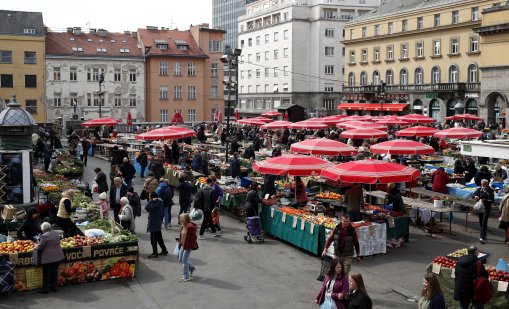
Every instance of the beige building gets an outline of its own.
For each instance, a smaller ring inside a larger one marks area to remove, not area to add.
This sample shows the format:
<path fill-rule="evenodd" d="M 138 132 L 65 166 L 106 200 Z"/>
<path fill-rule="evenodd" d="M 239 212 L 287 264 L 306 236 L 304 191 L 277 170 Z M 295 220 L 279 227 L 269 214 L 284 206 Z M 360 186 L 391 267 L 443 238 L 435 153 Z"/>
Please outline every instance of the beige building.
<path fill-rule="evenodd" d="M 405 1 L 391 1 L 375 10 L 352 21 L 345 25 L 345 78 L 343 102 L 339 108 L 350 114 L 357 113 L 379 114 L 381 110 L 402 113 L 414 112 L 431 116 L 441 121 L 446 117 L 457 113 L 486 114 L 479 111 L 481 95 L 480 73 L 481 59 L 481 47 L 479 35 L 473 29 L 481 25 L 482 11 L 486 8 L 498 5 L 501 1 L 457 0 L 409 0 Z M 357 103 L 377 103 L 364 106 Z M 396 106 L 389 103 L 401 103 Z"/>

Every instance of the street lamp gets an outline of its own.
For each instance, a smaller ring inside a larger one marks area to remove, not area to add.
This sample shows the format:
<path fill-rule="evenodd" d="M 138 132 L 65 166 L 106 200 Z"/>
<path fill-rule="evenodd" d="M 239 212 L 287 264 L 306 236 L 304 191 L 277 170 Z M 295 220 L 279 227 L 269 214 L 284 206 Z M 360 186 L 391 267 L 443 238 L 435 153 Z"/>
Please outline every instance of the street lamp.
<path fill-rule="evenodd" d="M 101 117 L 102 113 L 102 98 L 104 94 L 104 91 L 102 91 L 102 85 L 104 81 L 104 73 L 101 73 L 99 76 L 99 81 L 98 79 L 99 85 L 99 93 L 98 91 L 99 99 L 99 118 L 103 118 Z"/>
<path fill-rule="evenodd" d="M 241 54 L 242 50 L 240 49 L 236 49 L 232 52 L 231 46 L 225 45 L 225 53 L 220 59 L 221 62 L 228 65 L 228 80 L 223 80 L 223 84 L 228 91 L 227 107 L 226 116 L 227 123 L 226 132 L 226 144 L 225 159 L 228 163 L 229 147 L 230 124 L 231 104 L 231 92 L 235 90 L 235 98 L 236 104 L 238 99 L 238 58 Z M 236 76 L 235 80 L 232 80 L 232 72 L 235 67 Z"/>
<path fill-rule="evenodd" d="M 381 80 L 380 83 L 380 91 L 378 95 L 378 96 L 380 100 L 381 106 L 381 115 L 383 115 L 383 106 L 385 98 L 386 92 L 385 94 L 385 89 L 386 83 Z"/>

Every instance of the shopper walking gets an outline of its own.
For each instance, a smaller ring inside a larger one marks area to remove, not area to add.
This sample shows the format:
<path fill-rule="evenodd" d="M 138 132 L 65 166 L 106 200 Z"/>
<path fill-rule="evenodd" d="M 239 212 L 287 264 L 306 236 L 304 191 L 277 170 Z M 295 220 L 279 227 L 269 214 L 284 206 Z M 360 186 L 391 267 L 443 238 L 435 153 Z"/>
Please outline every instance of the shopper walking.
<path fill-rule="evenodd" d="M 262 201 L 258 193 L 258 185 L 256 182 L 252 182 L 250 186 L 250 190 L 248 192 L 246 197 L 245 210 L 246 217 L 249 217 L 258 216 L 259 203 L 263 202 Z"/>
<path fill-rule="evenodd" d="M 129 201 L 129 203 L 133 209 L 133 210 L 135 217 L 140 217 L 141 215 L 141 203 L 139 195 L 135 192 L 133 187 L 129 187 L 127 191 L 127 197 Z"/>
<path fill-rule="evenodd" d="M 359 244 L 356 232 L 351 223 L 348 215 L 343 215 L 340 222 L 333 230 L 326 242 L 322 255 L 323 256 L 326 254 L 327 250 L 334 240 L 334 253 L 335 257 L 339 258 L 342 262 L 344 266 L 344 270 L 347 274 L 350 272 L 352 259 L 354 254 L 354 249 L 357 256 L 357 260 L 360 261 L 359 254 Z"/>
<path fill-rule="evenodd" d="M 466 309 L 470 308 L 470 302 L 475 309 L 479 309 L 484 308 L 483 304 L 478 304 L 473 302 L 474 296 L 474 280 L 478 274 L 477 268 L 480 267 L 479 275 L 488 278 L 488 274 L 484 267 L 477 257 L 478 251 L 475 246 L 469 247 L 467 252 L 468 254 L 459 258 L 454 271 L 455 272 L 455 276 L 454 299 L 460 302 L 460 309 Z"/>
<path fill-rule="evenodd" d="M 123 178 L 123 180 L 127 187 L 132 187 L 133 185 L 133 179 L 135 175 L 136 171 L 133 165 L 132 165 L 127 157 L 123 158 L 123 164 L 119 167 L 120 174 Z"/>
<path fill-rule="evenodd" d="M 145 179 L 143 190 L 145 190 L 150 196 L 150 193 L 155 192 L 158 186 L 158 182 L 156 178 L 155 179 L 154 174 L 151 170 L 150 172 L 148 172 L 146 180 Z"/>
<path fill-rule="evenodd" d="M 214 227 L 212 219 L 212 210 L 214 209 L 216 200 L 215 193 L 211 186 L 212 184 L 212 179 L 207 178 L 206 185 L 197 193 L 196 198 L 194 203 L 194 207 L 203 211 L 203 219 L 199 234 L 199 239 L 203 240 L 207 238 L 204 234 L 205 230 L 210 227 L 215 237 L 220 236 Z"/>
<path fill-rule="evenodd" d="M 196 268 L 197 267 L 189 262 L 189 258 L 192 251 L 198 249 L 197 236 L 196 232 L 197 230 L 197 225 L 191 221 L 189 214 L 184 213 L 179 216 L 179 220 L 181 223 L 181 228 L 179 238 L 178 240 L 180 249 L 179 250 L 179 260 L 183 266 L 183 273 L 181 281 L 189 281 Z"/>
<path fill-rule="evenodd" d="M 156 190 L 158 197 L 162 200 L 163 204 L 164 227 L 167 229 L 171 226 L 171 207 L 173 204 L 173 199 L 174 193 L 172 188 L 167 184 L 165 179 L 161 179 L 159 183 L 159 185 Z"/>
<path fill-rule="evenodd" d="M 107 192 L 108 192 L 109 186 L 108 188 L 107 178 L 106 174 L 101 170 L 102 169 L 98 167 L 94 169 L 94 171 L 96 174 L 96 176 L 94 180 L 96 182 L 98 189 L 98 193 Z"/>
<path fill-rule="evenodd" d="M 445 309 L 446 305 L 444 297 L 442 292 L 440 286 L 437 276 L 433 273 L 427 273 L 423 279 L 423 287 L 421 292 L 421 296 L 418 302 L 418 309 Z"/>
<path fill-rule="evenodd" d="M 109 198 L 110 202 L 110 207 L 112 207 L 114 212 L 114 218 L 115 222 L 120 223 L 118 216 L 121 206 L 120 202 L 121 198 L 127 196 L 127 187 L 126 185 L 122 183 L 122 179 L 119 177 L 115 177 L 113 180 L 113 185 L 110 190 Z"/>
<path fill-rule="evenodd" d="M 140 164 L 140 177 L 143 178 L 144 178 L 144 176 L 145 170 L 148 164 L 148 157 L 145 149 L 143 149 L 140 153 L 136 159 L 139 164 Z"/>
<path fill-rule="evenodd" d="M 339 309 L 346 308 L 342 301 L 345 299 L 345 295 L 348 293 L 349 289 L 348 277 L 345 273 L 343 263 L 337 258 L 333 258 L 331 262 L 329 270 L 325 277 L 321 288 L 315 300 L 316 303 L 320 305 L 320 308 L 334 308 Z"/>
<path fill-rule="evenodd" d="M 506 194 L 503 198 L 499 206 L 500 208 L 500 212 L 501 214 L 499 219 L 500 221 L 499 228 L 505 231 L 505 241 L 509 246 L 509 186 L 508 186 L 506 187 L 505 188 Z"/>
<path fill-rule="evenodd" d="M 482 203 L 484 209 L 480 209 L 478 214 L 479 218 L 480 230 L 480 237 L 479 241 L 483 244 L 486 242 L 488 221 L 491 212 L 492 204 L 494 200 L 494 191 L 489 185 L 489 181 L 486 179 L 482 179 L 481 186 L 477 188 L 473 195 L 476 202 L 480 200 Z"/>
<path fill-rule="evenodd" d="M 352 274 L 349 278 L 349 293 L 345 296 L 345 300 L 346 308 L 365 309 L 371 309 L 373 305 L 365 287 L 362 275 L 360 274 Z"/>
<path fill-rule="evenodd" d="M 128 230 L 132 233 L 134 233 L 135 229 L 135 219 L 134 212 L 131 206 L 127 197 L 122 197 L 120 200 L 121 208 L 120 208 L 118 217 L 119 217 L 120 224 L 124 229 Z"/>
<path fill-rule="evenodd" d="M 149 213 L 148 220 L 147 228 L 147 232 L 150 232 L 150 237 L 153 253 L 147 257 L 149 258 L 156 258 L 160 255 L 168 255 L 168 252 L 163 240 L 161 230 L 161 224 L 163 217 L 163 202 L 160 200 L 155 192 L 151 192 L 150 195 L 150 199 L 144 209 Z M 159 245 L 162 251 L 158 252 L 157 246 Z"/>
<path fill-rule="evenodd" d="M 179 184 L 177 188 L 179 192 L 179 206 L 180 204 L 179 218 L 182 213 L 186 213 L 188 212 L 192 202 L 192 195 L 194 188 L 192 184 L 186 181 L 185 177 L 180 175 L 179 180 Z"/>
<path fill-rule="evenodd" d="M 39 292 L 47 294 L 51 291 L 55 292 L 57 291 L 58 275 L 58 268 L 59 262 L 63 260 L 65 256 L 60 244 L 60 237 L 58 233 L 52 230 L 51 224 L 45 221 L 41 226 L 41 228 L 43 233 L 40 239 L 40 243 L 35 248 L 40 251 L 41 263 L 43 267 L 43 289 Z"/>

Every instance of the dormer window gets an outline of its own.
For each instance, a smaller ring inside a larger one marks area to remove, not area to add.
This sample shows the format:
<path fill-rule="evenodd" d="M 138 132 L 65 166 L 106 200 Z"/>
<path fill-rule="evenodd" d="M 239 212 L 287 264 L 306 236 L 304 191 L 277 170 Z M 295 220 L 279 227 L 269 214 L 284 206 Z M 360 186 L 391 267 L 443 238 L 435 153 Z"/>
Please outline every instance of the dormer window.
<path fill-rule="evenodd" d="M 70 37 L 69 40 L 70 41 L 74 41 L 76 39 L 74 37 Z"/>
<path fill-rule="evenodd" d="M 131 50 L 122 48 L 121 50 L 120 48 L 120 53 L 130 53 L 130 51 Z"/>
<path fill-rule="evenodd" d="M 189 50 L 189 45 L 186 41 L 176 40 L 175 43 L 176 45 L 178 50 Z"/>
<path fill-rule="evenodd" d="M 92 42 L 93 40 L 90 38 L 87 39 L 88 42 Z"/>
<path fill-rule="evenodd" d="M 72 47 L 72 51 L 77 52 L 83 52 L 83 48 L 81 47 Z"/>
<path fill-rule="evenodd" d="M 164 40 L 156 39 L 155 42 L 157 48 L 162 50 L 166 50 L 169 49 L 168 42 Z"/>
<path fill-rule="evenodd" d="M 23 33 L 26 34 L 36 34 L 36 32 L 35 28 L 24 28 Z"/>
<path fill-rule="evenodd" d="M 106 53 L 107 51 L 107 49 L 105 48 L 97 48 L 96 51 L 102 53 Z"/>

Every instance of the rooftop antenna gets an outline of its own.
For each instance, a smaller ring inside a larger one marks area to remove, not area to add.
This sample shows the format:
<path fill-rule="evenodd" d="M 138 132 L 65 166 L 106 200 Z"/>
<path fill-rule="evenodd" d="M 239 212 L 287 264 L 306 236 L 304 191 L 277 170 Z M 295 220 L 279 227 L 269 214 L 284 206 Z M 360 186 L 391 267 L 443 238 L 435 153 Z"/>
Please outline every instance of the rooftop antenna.
<path fill-rule="evenodd" d="M 170 20 L 170 29 L 174 29 L 174 25 L 175 25 L 173 22 L 172 17 Z"/>

